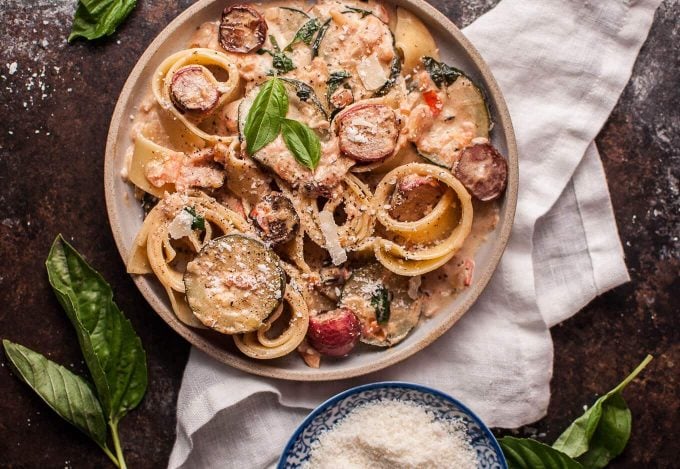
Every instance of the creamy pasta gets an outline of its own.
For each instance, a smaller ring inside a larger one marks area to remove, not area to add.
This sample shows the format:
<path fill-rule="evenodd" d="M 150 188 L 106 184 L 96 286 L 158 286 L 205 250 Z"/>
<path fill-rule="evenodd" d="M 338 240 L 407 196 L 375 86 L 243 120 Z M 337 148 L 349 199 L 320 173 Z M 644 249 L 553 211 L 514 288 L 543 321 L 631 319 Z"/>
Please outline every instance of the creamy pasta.
<path fill-rule="evenodd" d="M 335 359 L 349 355 L 359 341 L 377 350 L 402 342 L 409 332 L 474 280 L 474 252 L 496 224 L 507 177 L 507 160 L 489 143 L 491 123 L 483 92 L 464 72 L 439 61 L 439 51 L 426 26 L 412 13 L 374 1 L 320 0 L 315 3 L 294 1 L 228 5 L 220 17 L 198 26 L 186 48 L 167 57 L 153 74 L 147 98 L 139 104 L 125 174 L 148 210 L 126 265 L 130 274 L 155 276 L 165 289 L 177 318 L 190 327 L 209 328 L 232 336 L 239 351 L 255 359 L 276 359 L 297 350 L 309 366 L 319 367 L 321 355 Z"/>

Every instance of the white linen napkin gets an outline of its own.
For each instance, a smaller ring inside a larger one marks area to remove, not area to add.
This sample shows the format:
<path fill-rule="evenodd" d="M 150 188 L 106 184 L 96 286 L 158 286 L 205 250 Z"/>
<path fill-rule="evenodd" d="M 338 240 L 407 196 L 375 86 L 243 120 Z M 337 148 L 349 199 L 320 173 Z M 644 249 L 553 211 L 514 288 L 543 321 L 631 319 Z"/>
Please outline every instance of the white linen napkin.
<path fill-rule="evenodd" d="M 520 158 L 519 198 L 513 231 L 505 253 L 490 284 L 471 310 L 447 333 L 423 351 L 401 363 L 369 376 L 327 383 L 295 383 L 252 376 L 219 363 L 193 348 L 179 395 L 177 413 L 177 438 L 169 462 L 169 468 L 266 467 L 275 463 L 289 435 L 310 409 L 335 393 L 362 383 L 384 380 L 406 380 L 435 387 L 464 401 L 491 427 L 515 427 L 535 421 L 545 415 L 550 395 L 553 351 L 549 328 L 574 314 L 597 295 L 628 280 L 603 169 L 593 140 L 610 113 L 630 76 L 636 56 L 647 35 L 660 0 L 545 0 L 541 1 L 505 0 L 464 30 L 489 65 L 506 97 L 515 128 Z"/>

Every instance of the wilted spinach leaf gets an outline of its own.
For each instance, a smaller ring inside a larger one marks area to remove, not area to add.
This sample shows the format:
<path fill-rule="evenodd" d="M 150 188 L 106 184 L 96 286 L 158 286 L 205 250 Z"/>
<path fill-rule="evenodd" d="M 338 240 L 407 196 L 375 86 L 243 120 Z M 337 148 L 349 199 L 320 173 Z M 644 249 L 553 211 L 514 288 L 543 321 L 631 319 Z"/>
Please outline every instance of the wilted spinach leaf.
<path fill-rule="evenodd" d="M 425 68 L 432 80 L 438 87 L 449 86 L 455 82 L 460 76 L 464 76 L 463 72 L 456 68 L 438 61 L 431 57 L 425 56 L 421 60 Z"/>

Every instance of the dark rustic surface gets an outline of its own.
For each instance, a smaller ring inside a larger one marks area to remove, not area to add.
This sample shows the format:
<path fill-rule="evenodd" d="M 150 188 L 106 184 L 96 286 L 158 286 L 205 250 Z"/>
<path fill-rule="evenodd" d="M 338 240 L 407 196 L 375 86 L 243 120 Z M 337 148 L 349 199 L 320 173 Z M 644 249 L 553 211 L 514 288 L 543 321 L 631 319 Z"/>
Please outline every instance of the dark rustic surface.
<path fill-rule="evenodd" d="M 65 44 L 74 0 L 13 0 L 0 2 L 0 250 L 4 267 L 0 273 L 0 335 L 44 353 L 79 373 L 86 373 L 72 329 L 54 298 L 42 266 L 54 236 L 61 231 L 111 281 L 118 302 L 138 331 L 148 353 L 150 386 L 142 405 L 122 422 L 121 435 L 130 467 L 164 467 L 174 439 L 176 398 L 189 348 L 149 308 L 128 277 L 114 245 L 106 215 L 102 181 L 105 140 L 112 111 L 127 74 L 152 38 L 192 1 L 141 2 L 116 36 L 92 43 Z M 614 206 L 632 281 L 598 298 L 575 317 L 554 329 L 555 367 L 551 405 L 547 417 L 517 434 L 550 441 L 598 395 L 613 386 L 649 352 L 656 357 L 641 379 L 631 385 L 625 394 L 634 415 L 634 429 L 628 448 L 612 467 L 678 467 L 676 439 L 679 401 L 676 366 L 680 366 L 680 327 L 678 323 L 680 204 L 678 181 L 680 170 L 680 114 L 677 0 L 665 0 L 657 13 L 650 36 L 641 53 L 628 86 L 597 140 L 609 180 Z M 107 460 L 95 446 L 56 416 L 9 372 L 3 355 L 0 366 L 0 467 L 107 467 Z M 498 0 L 468 0 L 457 2 L 431 1 L 462 27 L 496 4 Z"/>

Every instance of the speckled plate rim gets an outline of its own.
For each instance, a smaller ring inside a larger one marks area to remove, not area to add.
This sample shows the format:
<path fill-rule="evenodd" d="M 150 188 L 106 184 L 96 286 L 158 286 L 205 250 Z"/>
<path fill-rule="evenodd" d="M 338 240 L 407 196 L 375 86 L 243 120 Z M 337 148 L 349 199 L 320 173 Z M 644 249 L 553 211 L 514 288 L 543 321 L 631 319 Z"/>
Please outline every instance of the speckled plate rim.
<path fill-rule="evenodd" d="M 466 53 L 483 79 L 487 95 L 491 96 L 498 119 L 494 125 L 502 127 L 505 137 L 504 142 L 507 148 L 508 176 L 504 205 L 504 213 L 497 226 L 497 238 L 494 246 L 483 269 L 478 270 L 478 276 L 473 284 L 466 292 L 466 298 L 448 314 L 447 318 L 419 340 L 409 343 L 405 341 L 390 349 L 390 353 L 376 354 L 376 359 L 370 363 L 337 369 L 287 369 L 270 365 L 265 361 L 260 361 L 236 354 L 216 345 L 180 321 L 145 280 L 144 276 L 132 275 L 133 280 L 139 290 L 150 305 L 172 329 L 200 350 L 221 362 L 243 371 L 257 375 L 281 379 L 304 381 L 321 381 L 350 378 L 380 370 L 404 360 L 429 345 L 451 328 L 474 303 L 487 285 L 495 270 L 506 247 L 513 223 L 517 200 L 519 173 L 515 136 L 508 109 L 499 86 L 479 53 L 465 36 L 446 16 L 424 1 L 420 0 L 386 0 L 385 3 L 406 7 L 426 23 L 434 24 L 445 31 Z M 114 179 L 121 177 L 115 166 L 119 130 L 123 119 L 127 119 L 125 108 L 145 67 L 160 46 L 174 33 L 192 19 L 195 14 L 220 0 L 200 0 L 175 18 L 149 45 L 132 70 L 120 93 L 110 124 L 106 145 L 104 172 L 104 186 L 108 217 L 117 247 L 124 263 L 128 257 L 130 246 L 125 244 L 120 221 L 116 205 L 116 197 L 120 196 L 114 189 Z M 224 6 L 238 2 L 233 0 L 225 0 Z"/>
<path fill-rule="evenodd" d="M 398 381 L 386 381 L 366 384 L 354 387 L 333 396 L 315 408 L 299 425 L 288 441 L 280 457 L 277 465 L 277 469 L 285 469 L 284 465 L 286 457 L 293 447 L 298 438 L 317 416 L 334 406 L 345 398 L 368 390 L 397 388 L 404 389 L 408 389 L 430 394 L 449 402 L 460 408 L 474 423 L 478 425 L 484 434 L 491 442 L 493 449 L 498 455 L 502 465 L 501 469 L 507 469 L 507 462 L 500 446 L 497 440 L 491 431 L 481 419 L 471 410 L 465 405 L 451 396 L 438 390 L 420 384 Z"/>

